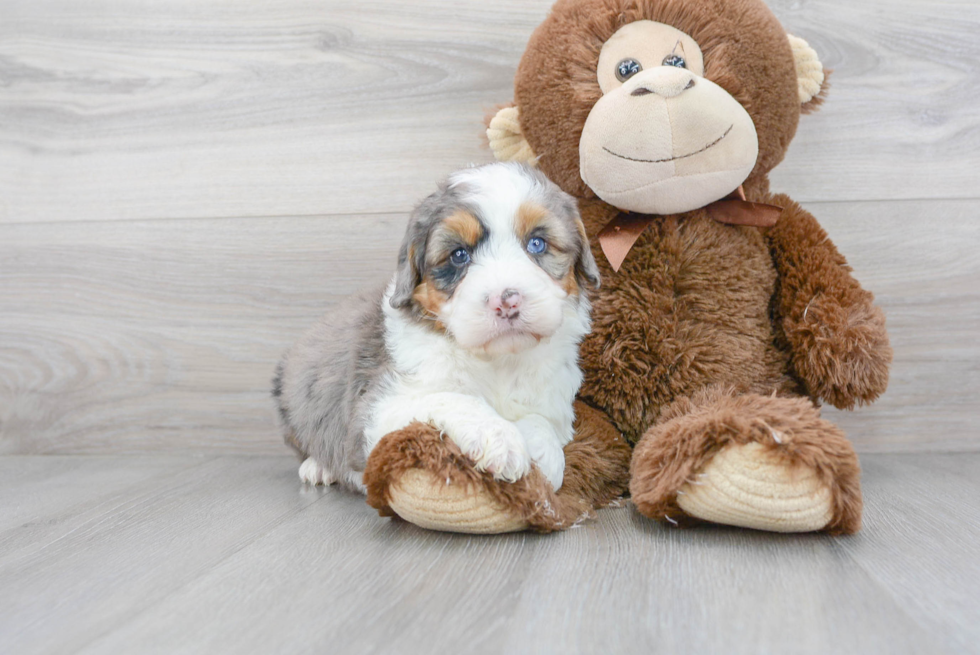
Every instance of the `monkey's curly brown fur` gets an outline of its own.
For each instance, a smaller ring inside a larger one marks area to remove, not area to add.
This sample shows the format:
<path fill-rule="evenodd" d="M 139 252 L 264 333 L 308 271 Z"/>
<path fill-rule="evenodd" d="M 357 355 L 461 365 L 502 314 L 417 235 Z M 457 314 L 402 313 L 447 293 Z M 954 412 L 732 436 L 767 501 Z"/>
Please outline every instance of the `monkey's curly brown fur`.
<path fill-rule="evenodd" d="M 824 400 L 844 409 L 875 400 L 886 388 L 891 354 L 882 313 L 858 283 L 816 219 L 788 197 L 769 193 L 768 172 L 783 158 L 801 115 L 792 56 L 785 31 L 760 0 L 559 0 L 549 17 L 533 34 L 516 77 L 515 94 L 523 134 L 538 156 L 542 171 L 580 199 L 580 209 L 601 270 L 603 285 L 593 302 L 594 330 L 581 347 L 585 381 L 579 397 L 604 412 L 636 448 L 632 470 L 634 500 L 641 512 L 658 520 L 682 514 L 673 499 L 688 474 L 701 468 L 723 444 L 760 441 L 815 469 L 831 489 L 835 510 L 828 532 L 850 532 L 860 526 L 861 502 L 856 455 L 839 430 L 820 418 L 813 402 Z M 595 72 L 601 45 L 622 26 L 642 18 L 667 23 L 694 37 L 704 52 L 705 76 L 729 92 L 750 113 L 759 135 L 760 155 L 745 187 L 748 199 L 785 208 L 776 226 L 767 230 L 716 223 L 702 209 L 658 218 L 642 234 L 618 272 L 613 271 L 599 249 L 596 236 L 620 211 L 596 198 L 580 178 L 578 144 L 586 117 L 601 94 Z M 796 444 L 806 442 L 806 449 L 775 445 L 752 426 L 760 411 L 770 421 L 784 424 Z M 730 388 L 735 395 L 705 408 L 704 394 L 709 389 Z M 762 396 L 781 396 L 762 404 Z"/>

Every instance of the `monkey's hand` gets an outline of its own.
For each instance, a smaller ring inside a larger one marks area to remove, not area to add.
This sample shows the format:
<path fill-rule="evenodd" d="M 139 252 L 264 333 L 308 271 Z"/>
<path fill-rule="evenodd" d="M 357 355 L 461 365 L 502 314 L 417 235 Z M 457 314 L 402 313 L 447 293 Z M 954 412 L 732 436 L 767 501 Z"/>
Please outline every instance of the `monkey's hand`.
<path fill-rule="evenodd" d="M 882 310 L 873 303 L 873 295 L 861 287 L 851 274 L 851 269 L 814 217 L 786 196 L 775 196 L 769 201 L 785 208 L 779 222 L 766 233 L 779 277 L 775 306 L 777 325 L 790 349 L 794 370 L 812 394 L 841 409 L 851 409 L 857 404 L 871 403 L 886 390 L 892 354 Z"/>

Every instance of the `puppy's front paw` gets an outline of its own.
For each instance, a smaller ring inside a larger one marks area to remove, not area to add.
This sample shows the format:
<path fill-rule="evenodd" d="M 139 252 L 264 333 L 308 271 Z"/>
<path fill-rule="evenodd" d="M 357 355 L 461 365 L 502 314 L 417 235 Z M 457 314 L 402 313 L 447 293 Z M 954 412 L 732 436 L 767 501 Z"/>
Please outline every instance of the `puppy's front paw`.
<path fill-rule="evenodd" d="M 551 484 L 556 493 L 562 485 L 565 463 L 564 453 L 559 438 L 548 421 L 539 416 L 533 415 L 518 420 L 516 424 L 523 437 L 530 457 Z"/>
<path fill-rule="evenodd" d="M 557 492 L 562 487 L 565 464 L 564 452 L 557 444 L 549 445 L 540 445 L 536 448 L 534 444 L 528 443 L 531 454 L 531 458 L 551 484 L 554 492 Z"/>
<path fill-rule="evenodd" d="M 448 435 L 475 463 L 477 470 L 486 470 L 498 479 L 513 482 L 523 477 L 530 471 L 531 461 L 522 435 L 515 425 L 502 419 L 473 423 L 463 434 Z"/>

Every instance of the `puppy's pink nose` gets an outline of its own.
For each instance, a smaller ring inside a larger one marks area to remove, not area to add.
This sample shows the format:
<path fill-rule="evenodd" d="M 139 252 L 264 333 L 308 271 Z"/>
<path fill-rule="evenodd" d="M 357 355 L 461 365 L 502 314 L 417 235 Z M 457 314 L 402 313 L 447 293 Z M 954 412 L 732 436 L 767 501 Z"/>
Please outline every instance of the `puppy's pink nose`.
<path fill-rule="evenodd" d="M 499 296 L 495 296 L 490 299 L 489 304 L 498 317 L 508 319 L 516 318 L 519 314 L 522 301 L 522 296 L 519 291 L 512 289 L 505 289 Z"/>

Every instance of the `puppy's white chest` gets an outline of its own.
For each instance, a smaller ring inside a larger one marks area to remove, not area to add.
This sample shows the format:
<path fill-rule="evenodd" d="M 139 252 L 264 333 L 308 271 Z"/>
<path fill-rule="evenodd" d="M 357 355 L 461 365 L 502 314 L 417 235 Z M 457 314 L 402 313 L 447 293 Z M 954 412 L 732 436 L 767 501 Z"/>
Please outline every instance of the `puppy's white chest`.
<path fill-rule="evenodd" d="M 531 414 L 541 415 L 557 423 L 563 422 L 571 414 L 570 410 L 574 395 L 581 381 L 581 375 L 575 366 L 562 366 L 561 361 L 532 361 L 505 363 L 486 370 L 472 372 L 472 382 L 475 392 L 483 396 L 492 407 L 508 420 L 517 421 Z"/>

